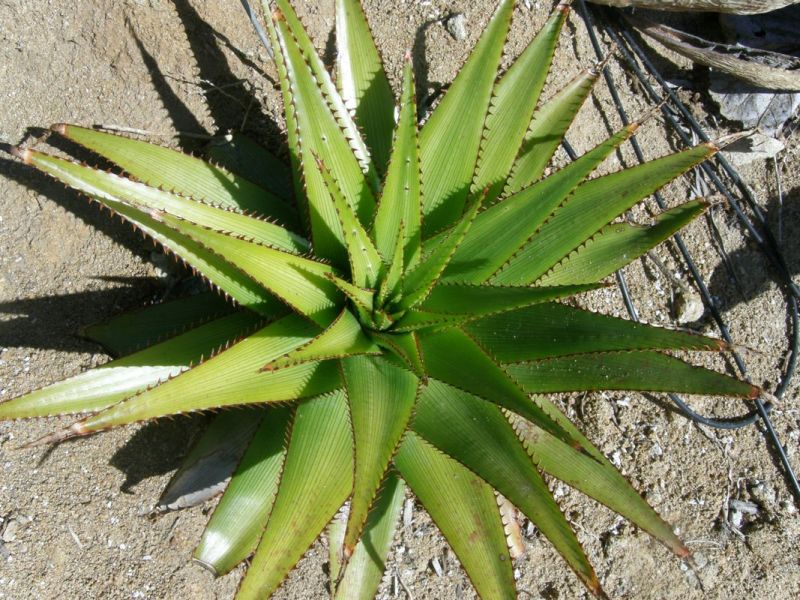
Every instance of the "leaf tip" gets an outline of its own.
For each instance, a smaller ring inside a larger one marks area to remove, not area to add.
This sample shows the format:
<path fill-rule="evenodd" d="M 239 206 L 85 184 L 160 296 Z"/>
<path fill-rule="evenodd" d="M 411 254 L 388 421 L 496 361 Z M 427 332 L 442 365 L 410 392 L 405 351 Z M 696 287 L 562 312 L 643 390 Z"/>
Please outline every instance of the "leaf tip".
<path fill-rule="evenodd" d="M 67 134 L 68 125 L 65 123 L 55 123 L 50 126 L 50 130 L 63 136 L 66 136 Z"/>
<path fill-rule="evenodd" d="M 562 0 L 556 7 L 556 11 L 560 12 L 566 16 L 571 10 L 571 4 L 572 0 Z"/>
<path fill-rule="evenodd" d="M 39 446 L 48 445 L 54 445 L 75 437 L 87 435 L 89 432 L 81 422 L 77 422 L 66 428 L 51 433 L 32 441 L 19 446 L 18 449 L 26 449 Z"/>

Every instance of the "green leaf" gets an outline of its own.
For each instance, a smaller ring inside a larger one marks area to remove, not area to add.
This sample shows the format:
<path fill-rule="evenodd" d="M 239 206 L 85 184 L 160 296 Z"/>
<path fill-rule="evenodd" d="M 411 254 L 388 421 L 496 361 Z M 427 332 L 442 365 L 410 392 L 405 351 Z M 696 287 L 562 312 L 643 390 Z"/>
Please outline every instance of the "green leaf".
<path fill-rule="evenodd" d="M 595 313 L 557 303 L 545 303 L 516 311 L 490 316 L 470 323 L 464 327 L 487 351 L 501 363 L 517 362 L 583 353 L 622 350 L 706 350 L 717 351 L 725 348 L 724 341 L 688 332 L 661 328 Z"/>
<path fill-rule="evenodd" d="M 268 362 L 262 367 L 262 371 L 272 371 L 308 362 L 314 362 L 363 354 L 376 354 L 380 353 L 378 346 L 367 336 L 358 320 L 345 308 L 327 329 L 306 343 L 295 348 L 283 355 Z"/>
<path fill-rule="evenodd" d="M 424 200 L 424 214 L 423 233 L 425 238 L 457 221 L 466 203 L 482 137 L 482 125 L 487 114 L 497 72 L 514 5 L 513 0 L 503 0 L 471 54 L 445 95 L 420 132 L 420 159 Z"/>
<path fill-rule="evenodd" d="M 374 191 L 379 190 L 380 184 L 370 154 L 359 127 L 355 121 L 316 50 L 303 25 L 296 15 L 289 0 L 273 0 L 279 11 L 278 18 L 284 21 L 291 32 L 294 42 L 302 52 L 304 58 L 315 79 L 316 84 L 322 92 L 327 103 L 362 170 L 366 174 L 368 183 Z M 273 48 L 276 55 L 280 52 L 273 43 Z M 390 105 L 394 104 L 395 99 L 391 98 Z"/>
<path fill-rule="evenodd" d="M 438 281 L 450 260 L 469 230 L 485 197 L 485 192 L 475 198 L 460 219 L 447 233 L 443 240 L 412 270 L 406 273 L 403 279 L 404 294 L 398 304 L 400 309 L 408 309 L 422 302 L 428 295 L 433 287 Z"/>
<path fill-rule="evenodd" d="M 585 449 L 583 453 L 523 419 L 510 414 L 510 420 L 536 465 L 544 472 L 564 482 L 615 511 L 655 537 L 681 557 L 689 556 L 689 552 L 674 533 L 671 526 L 663 520 L 605 457 L 543 396 L 536 396 L 534 400 L 577 439 L 581 441 L 580 448 Z"/>
<path fill-rule="evenodd" d="M 761 391 L 754 386 L 726 375 L 688 364 L 676 358 L 653 351 L 635 352 L 612 352 L 583 354 L 505 365 L 506 370 L 530 393 L 586 391 L 591 390 L 628 390 L 672 392 L 694 394 L 739 396 L 754 399 Z"/>
<path fill-rule="evenodd" d="M 377 303 L 376 306 L 383 307 L 399 298 L 399 295 L 402 291 L 402 280 L 404 272 L 405 257 L 404 244 L 404 234 L 405 226 L 403 221 L 399 221 L 398 234 L 395 240 L 395 248 L 388 269 L 384 270 L 385 274 L 381 279 L 378 289 Z"/>
<path fill-rule="evenodd" d="M 572 196 L 553 212 L 532 238 L 492 279 L 493 283 L 524 284 L 534 281 L 560 260 L 625 211 L 681 174 L 714 154 L 718 149 L 710 143 L 699 145 L 679 153 L 672 154 L 637 166 L 586 182 L 577 188 Z"/>
<path fill-rule="evenodd" d="M 424 329 L 426 333 L 442 329 L 448 329 L 466 322 L 474 318 L 470 315 L 458 314 L 437 313 L 414 309 L 410 309 L 391 327 L 392 334 L 402 334 L 414 332 L 421 334 Z"/>
<path fill-rule="evenodd" d="M 477 474 L 521 510 L 553 544 L 590 590 L 597 595 L 600 591 L 600 584 L 577 538 L 552 496 L 546 484 L 500 409 L 478 398 L 432 379 L 424 389 L 417 406 L 412 427 L 417 434 Z"/>
<path fill-rule="evenodd" d="M 244 306 L 268 316 L 274 314 L 281 305 L 262 286 L 232 264 L 193 239 L 165 225 L 163 217 L 161 221 L 137 209 L 102 196 L 91 196 L 96 200 L 111 210 L 132 223 L 143 232 L 198 271 L 212 284 Z M 69 174 L 60 170 L 60 166 L 72 164 L 38 152 L 28 151 L 24 161 L 69 184 Z"/>
<path fill-rule="evenodd" d="M 526 286 L 501 286 L 462 284 L 443 284 L 434 288 L 426 299 L 419 307 L 420 311 L 426 311 L 454 315 L 465 315 L 476 318 L 488 315 L 506 312 L 557 299 L 571 296 L 603 287 L 602 284 L 589 283 L 576 285 L 530 287 Z"/>
<path fill-rule="evenodd" d="M 569 11 L 569 6 L 561 4 L 556 7 L 548 21 L 524 51 L 497 83 L 494 88 L 491 104 L 487 117 L 476 172 L 472 184 L 473 192 L 489 187 L 488 204 L 495 200 L 503 190 L 506 178 L 514 162 L 537 104 L 551 64 L 558 38 Z"/>
<path fill-rule="evenodd" d="M 292 253 L 304 253 L 310 250 L 309 242 L 300 236 L 272 223 L 246 215 L 236 209 L 212 206 L 201 201 L 156 189 L 126 178 L 33 151 L 29 154 L 35 166 L 56 177 L 71 187 L 95 198 L 127 203 L 158 220 L 163 212 L 216 231 L 225 232 Z"/>
<path fill-rule="evenodd" d="M 344 104 L 355 111 L 355 120 L 362 129 L 373 160 L 379 172 L 385 172 L 389 157 L 392 137 L 394 96 L 359 0 L 336 0 L 335 7 L 337 59 L 337 80 Z"/>
<path fill-rule="evenodd" d="M 347 414 L 347 401 L 342 392 L 330 396 L 301 403 L 297 409 L 277 496 L 265 530 L 252 561 L 236 596 L 237 600 L 253 600 L 266 598 L 278 588 L 288 573 L 338 510 L 352 490 L 353 480 L 352 436 Z"/>
<path fill-rule="evenodd" d="M 60 124 L 53 127 L 58 133 L 115 163 L 138 180 L 151 187 L 159 188 L 215 204 L 221 204 L 243 210 L 254 211 L 262 215 L 279 218 L 283 224 L 293 229 L 298 226 L 296 214 L 290 205 L 266 190 L 242 177 L 199 159 L 168 148 L 142 141 L 72 125 Z"/>
<path fill-rule="evenodd" d="M 505 191 L 506 194 L 512 194 L 522 190 L 538 180 L 551 160 L 569 127 L 591 91 L 599 76 L 600 70 L 595 67 L 582 72 L 543 105 L 535 114 L 512 168 Z"/>
<path fill-rule="evenodd" d="M 372 331 L 371 335 L 378 345 L 392 353 L 398 357 L 406 367 L 421 379 L 427 379 L 427 374 L 422 359 L 419 343 L 416 333 L 412 332 L 406 333 L 398 333 L 394 331 L 390 333 L 384 333 Z"/>
<path fill-rule="evenodd" d="M 354 438 L 355 464 L 354 487 L 344 542 L 345 554 L 350 554 L 358 541 L 379 486 L 384 477 L 392 455 L 406 429 L 417 396 L 418 380 L 413 374 L 382 359 L 370 357 L 351 357 L 341 361 L 345 389 L 349 400 L 351 420 Z"/>
<path fill-rule="evenodd" d="M 219 138 L 215 138 L 208 148 L 207 153 L 211 159 L 230 171 L 251 181 L 278 197 L 290 203 L 293 201 L 294 195 L 291 173 L 289 166 L 251 138 L 239 132 L 234 132 Z"/>
<path fill-rule="evenodd" d="M 292 412 L 284 406 L 271 406 L 266 408 L 264 418 L 215 510 L 192 557 L 218 576 L 227 573 L 253 553 L 264 529 L 277 492 L 285 455 L 285 440 Z"/>
<path fill-rule="evenodd" d="M 342 384 L 336 362 L 307 363 L 270 372 L 259 372 L 264 362 L 277 358 L 312 339 L 318 331 L 317 327 L 299 316 L 290 315 L 265 327 L 190 370 L 156 387 L 129 398 L 72 426 L 61 435 L 82 435 L 125 424 L 152 419 L 167 415 L 249 404 L 287 401 L 315 396 L 337 389 Z"/>
<path fill-rule="evenodd" d="M 531 421 L 562 439 L 573 442 L 563 429 L 536 405 L 531 401 L 526 392 L 501 369 L 483 349 L 461 330 L 453 328 L 442 332 L 420 335 L 419 340 L 428 374 L 432 377 L 510 410 Z"/>
<path fill-rule="evenodd" d="M 634 133 L 636 126 L 627 126 L 558 172 L 486 209 L 479 214 L 464 241 L 455 253 L 443 276 L 443 281 L 460 281 L 481 283 L 487 280 L 535 234 L 548 217 L 599 164 L 616 148 Z"/>
<path fill-rule="evenodd" d="M 407 56 L 404 66 L 403 90 L 401 97 L 399 118 L 395 132 L 391 160 L 374 222 L 373 234 L 378 250 L 389 265 L 394 263 L 398 236 L 402 234 L 403 256 L 401 267 L 405 268 L 413 266 L 419 261 L 421 250 L 421 202 L 420 175 L 415 88 L 411 60 Z"/>
<path fill-rule="evenodd" d="M 0 403 L 0 419 L 13 419 L 59 415 L 101 410 L 124 399 L 181 373 L 204 355 L 209 356 L 219 347 L 234 339 L 251 331 L 262 319 L 256 315 L 243 311 L 213 321 L 143 350 L 22 396 L 10 399 Z"/>
<path fill-rule="evenodd" d="M 188 236 L 204 247 L 224 257 L 296 311 L 322 326 L 328 325 L 341 309 L 342 295 L 328 277 L 334 270 L 328 265 L 300 256 L 210 230 L 163 213 L 160 217 L 164 224 Z"/>
<path fill-rule="evenodd" d="M 376 594 L 386 568 L 386 559 L 391 548 L 396 526 L 405 496 L 405 483 L 391 471 L 386 478 L 366 522 L 362 536 L 349 560 L 339 581 L 342 566 L 339 556 L 339 551 L 345 535 L 345 520 L 334 520 L 329 529 L 329 549 L 331 568 L 331 579 L 335 586 L 334 600 L 372 600 Z"/>
<path fill-rule="evenodd" d="M 409 433 L 404 439 L 394 460 L 401 474 L 445 537 L 469 576 L 480 597 L 487 599 L 515 599 L 516 595 L 511 562 L 495 497 L 489 485 L 467 469 L 435 449 L 414 433 Z"/>
<path fill-rule="evenodd" d="M 543 285 L 555 285 L 571 283 L 586 283 L 597 280 L 617 271 L 672 235 L 704 212 L 709 204 L 700 200 L 685 203 L 673 209 L 665 211 L 655 218 L 655 225 L 643 226 L 626 223 L 614 223 L 605 227 L 555 266 L 537 281 Z"/>
<path fill-rule="evenodd" d="M 382 271 L 383 261 L 367 232 L 351 208 L 343 194 L 338 182 L 320 158 L 315 156 L 316 164 L 322 177 L 328 193 L 333 202 L 342 233 L 342 237 L 345 247 L 353 283 L 361 287 L 375 288 Z"/>
<path fill-rule="evenodd" d="M 197 506 L 222 493 L 250 443 L 264 414 L 263 409 L 259 408 L 231 409 L 216 415 L 211 421 L 193 445 L 165 488 L 156 506 L 156 510 L 160 512 L 174 511 Z"/>
<path fill-rule="evenodd" d="M 285 2 L 277 2 L 282 12 L 272 15 L 269 28 L 276 54 L 285 69 L 285 75 L 281 80 L 287 114 L 287 126 L 290 132 L 290 150 L 293 154 L 293 162 L 301 175 L 296 183 L 304 183 L 306 206 L 310 222 L 314 249 L 317 256 L 331 260 L 338 266 L 345 266 L 346 258 L 342 230 L 335 208 L 315 161 L 314 154 L 330 160 L 328 166 L 362 225 L 372 220 L 375 208 L 375 198 L 348 140 L 343 131 L 342 111 L 332 112 L 328 102 L 334 97 L 341 101 L 335 89 L 320 88 L 320 77 L 329 79 L 327 73 L 317 73 L 307 61 L 320 61 L 312 47 L 303 50 L 294 35 L 306 35 L 287 25 L 287 20 L 296 19 Z"/>
<path fill-rule="evenodd" d="M 215 292 L 203 292 L 195 295 L 151 305 L 131 311 L 81 329 L 80 335 L 100 344 L 111 354 L 117 356 L 125 355 L 162 341 L 215 318 L 225 316 L 235 311 L 234 305 Z"/>

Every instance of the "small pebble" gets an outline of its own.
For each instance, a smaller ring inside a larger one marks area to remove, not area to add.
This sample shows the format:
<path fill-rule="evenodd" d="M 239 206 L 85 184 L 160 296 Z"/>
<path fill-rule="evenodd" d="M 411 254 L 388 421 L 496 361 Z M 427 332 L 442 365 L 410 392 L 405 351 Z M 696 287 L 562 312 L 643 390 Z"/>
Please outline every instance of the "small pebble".
<path fill-rule="evenodd" d="M 446 28 L 453 38 L 459 41 L 463 41 L 467 38 L 466 19 L 464 13 L 456 13 L 448 18 L 445 23 Z"/>

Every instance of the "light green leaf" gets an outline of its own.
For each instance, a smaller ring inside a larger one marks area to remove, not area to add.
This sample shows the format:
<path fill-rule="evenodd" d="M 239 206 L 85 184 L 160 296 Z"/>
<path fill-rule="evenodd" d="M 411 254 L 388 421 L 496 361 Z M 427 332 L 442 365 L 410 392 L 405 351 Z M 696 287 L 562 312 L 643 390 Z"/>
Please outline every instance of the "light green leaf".
<path fill-rule="evenodd" d="M 234 132 L 219 138 L 215 138 L 211 143 L 207 152 L 210 158 L 224 168 L 251 181 L 291 204 L 294 198 L 294 194 L 290 167 L 250 137 L 238 132 Z"/>
<path fill-rule="evenodd" d="M 517 362 L 583 353 L 622 350 L 706 350 L 717 351 L 725 348 L 724 341 L 688 332 L 661 328 L 595 313 L 557 303 L 545 303 L 516 311 L 491 316 L 471 322 L 464 327 L 487 351 L 501 363 Z"/>
<path fill-rule="evenodd" d="M 367 520 L 361 539 L 356 546 L 354 553 L 348 560 L 343 575 L 339 581 L 342 566 L 339 553 L 345 534 L 345 520 L 334 520 L 329 529 L 329 549 L 331 568 L 330 576 L 335 585 L 334 600 L 372 600 L 376 594 L 385 570 L 386 559 L 391 548 L 396 526 L 405 496 L 405 483 L 391 471 L 385 480 Z"/>
<path fill-rule="evenodd" d="M 355 120 L 362 129 L 374 163 L 380 173 L 385 172 L 389 157 L 392 138 L 394 95 L 373 39 L 362 8 L 358 0 L 336 0 L 335 6 L 337 57 L 337 81 L 345 105 L 355 111 Z"/>
<path fill-rule="evenodd" d="M 342 127 L 346 127 L 341 111 L 334 114 L 328 103 L 334 97 L 341 101 L 337 91 L 319 87 L 319 77 L 328 78 L 327 73 L 319 74 L 307 61 L 320 61 L 312 47 L 304 52 L 295 37 L 302 34 L 296 29 L 290 30 L 287 20 L 296 19 L 285 2 L 278 2 L 282 12 L 274 14 L 268 24 L 276 55 L 285 70 L 286 77 L 281 77 L 294 166 L 300 171 L 296 184 L 304 183 L 306 205 L 310 222 L 314 249 L 317 256 L 331 260 L 339 267 L 346 265 L 346 257 L 341 226 L 333 203 L 315 161 L 314 154 L 330 160 L 328 166 L 342 190 L 343 194 L 363 225 L 371 221 L 375 209 L 375 198 Z"/>
<path fill-rule="evenodd" d="M 401 474 L 445 537 L 469 576 L 479 595 L 485 599 L 515 599 L 516 595 L 511 562 L 495 497 L 489 485 L 460 464 L 436 450 L 414 433 L 409 433 L 404 439 L 394 460 Z"/>
<path fill-rule="evenodd" d="M 284 406 L 271 406 L 266 408 L 263 420 L 215 510 L 192 557 L 218 576 L 228 572 L 254 552 L 265 526 L 275 498 L 285 455 L 285 440 L 292 412 Z"/>
<path fill-rule="evenodd" d="M 338 183 L 321 159 L 315 156 L 315 162 L 324 182 L 327 192 L 332 200 L 341 229 L 353 283 L 361 287 L 375 288 L 383 269 L 383 261 L 364 227 L 349 205 Z"/>
<path fill-rule="evenodd" d="M 301 403 L 297 408 L 277 496 L 265 530 L 252 561 L 236 596 L 237 600 L 260 600 L 271 595 L 345 501 L 353 487 L 353 441 L 347 415 L 347 400 L 342 392 L 333 395 Z"/>
<path fill-rule="evenodd" d="M 470 228 L 485 197 L 485 192 L 475 198 L 457 223 L 448 231 L 446 235 L 414 269 L 406 273 L 403 278 L 404 294 L 398 304 L 400 309 L 408 309 L 422 302 L 428 295 L 437 282 Z"/>
<path fill-rule="evenodd" d="M 377 211 L 373 229 L 373 235 L 378 249 L 386 261 L 391 265 L 395 260 L 395 250 L 398 236 L 402 234 L 403 252 L 402 268 L 414 266 L 419 260 L 421 251 L 421 199 L 417 122 L 414 81 L 411 61 L 409 56 L 404 63 L 403 89 L 401 98 L 399 118 L 395 132 L 391 160 Z"/>
<path fill-rule="evenodd" d="M 460 281 L 481 283 L 487 280 L 535 234 L 548 217 L 599 164 L 616 148 L 633 134 L 635 127 L 631 125 L 618 132 L 564 168 L 547 178 L 528 187 L 479 213 L 471 229 L 454 255 L 443 276 L 443 281 Z"/>
<path fill-rule="evenodd" d="M 260 285 L 249 276 L 232 264 L 193 239 L 167 226 L 162 222 L 139 210 L 102 196 L 92 196 L 100 203 L 125 218 L 168 250 L 186 262 L 194 269 L 200 272 L 208 281 L 241 304 L 266 316 L 272 315 L 280 308 L 280 303 Z M 72 164 L 36 151 L 27 151 L 26 162 L 69 184 L 69 173 L 61 170 L 61 166 Z"/>
<path fill-rule="evenodd" d="M 698 146 L 589 181 L 579 186 L 568 200 L 558 207 L 530 240 L 492 279 L 495 284 L 524 284 L 534 281 L 560 260 L 625 211 L 681 174 L 716 153 L 717 148 L 709 143 Z"/>
<path fill-rule="evenodd" d="M 195 295 L 151 305 L 121 314 L 104 321 L 81 329 L 80 335 L 100 344 L 111 354 L 117 356 L 126 355 L 169 338 L 210 320 L 228 315 L 236 310 L 233 304 L 214 292 L 203 292 Z"/>
<path fill-rule="evenodd" d="M 349 400 L 351 420 L 354 438 L 355 464 L 354 486 L 344 543 L 345 553 L 350 554 L 358 541 L 379 486 L 384 477 L 391 458 L 407 426 L 417 396 L 418 380 L 415 375 L 380 358 L 366 357 L 351 357 L 341 361 L 345 389 Z"/>
<path fill-rule="evenodd" d="M 376 343 L 398 357 L 406 367 L 421 379 L 427 378 L 427 374 L 423 363 L 418 339 L 416 333 L 412 332 L 406 333 L 400 333 L 393 331 L 390 333 L 373 332 L 371 334 Z"/>
<path fill-rule="evenodd" d="M 575 571 L 587 587 L 596 594 L 600 591 L 599 581 L 572 529 L 560 510 L 544 481 L 500 409 L 478 398 L 432 379 L 420 395 L 412 426 L 413 430 L 423 438 L 477 474 L 521 510 L 551 542 Z"/>
<path fill-rule="evenodd" d="M 73 125 L 60 124 L 53 127 L 58 133 L 115 163 L 138 180 L 151 187 L 158 188 L 214 204 L 221 204 L 243 210 L 255 211 L 259 214 L 279 219 L 281 223 L 294 230 L 298 225 L 296 213 L 290 205 L 266 190 L 242 177 L 199 159 L 168 148 L 142 141 Z"/>
<path fill-rule="evenodd" d="M 380 349 L 364 331 L 360 323 L 349 310 L 344 309 L 334 321 L 326 329 L 313 339 L 268 362 L 262 367 L 262 371 L 273 371 L 308 362 L 313 362 L 363 354 L 380 354 Z"/>
<path fill-rule="evenodd" d="M 676 358 L 653 351 L 617 352 L 594 353 L 546 359 L 523 363 L 507 364 L 505 368 L 529 393 L 586 391 L 591 390 L 628 390 L 672 392 L 694 394 L 739 396 L 752 399 L 758 397 L 760 390 L 756 387 L 726 375 L 688 364 Z"/>
<path fill-rule="evenodd" d="M 395 248 L 388 269 L 384 270 L 385 274 L 381 279 L 378 289 L 377 303 L 376 306 L 383 307 L 397 299 L 402 291 L 402 280 L 404 272 L 405 257 L 404 244 L 404 222 L 400 221 L 398 229 L 398 234 L 395 240 Z"/>
<path fill-rule="evenodd" d="M 596 281 L 617 271 L 672 235 L 705 211 L 709 204 L 699 200 L 685 203 L 675 208 L 664 212 L 657 216 L 653 225 L 643 226 L 626 223 L 614 223 L 605 227 L 555 266 L 537 281 L 542 285 L 555 285 Z"/>
<path fill-rule="evenodd" d="M 326 326 L 340 311 L 343 299 L 338 289 L 327 277 L 334 272 L 330 266 L 310 259 L 206 229 L 163 213 L 160 218 L 165 225 L 184 234 L 220 256 L 224 257 L 288 305 L 295 311 L 306 316 L 321 326 Z"/>
<path fill-rule="evenodd" d="M 591 91 L 600 73 L 599 69 L 591 68 L 582 72 L 543 105 L 535 114 L 512 168 L 505 191 L 507 195 L 520 191 L 538 180 L 551 160 L 569 127 Z"/>
<path fill-rule="evenodd" d="M 101 410 L 122 400 L 181 373 L 204 355 L 208 356 L 221 346 L 251 331 L 262 320 L 256 314 L 243 311 L 213 321 L 143 350 L 22 396 L 10 399 L 0 403 L 0 420 L 60 415 Z"/>
<path fill-rule="evenodd" d="M 485 126 L 476 172 L 472 184 L 473 193 L 489 186 L 487 205 L 492 202 L 503 190 L 506 178 L 514 162 L 537 104 L 551 64 L 558 38 L 569 11 L 568 5 L 559 4 L 545 25 L 495 86 Z"/>
<path fill-rule="evenodd" d="M 466 203 L 482 137 L 482 124 L 487 114 L 497 72 L 514 5 L 513 0 L 503 0 L 468 59 L 439 104 L 433 112 L 420 133 L 420 159 L 424 200 L 424 212 L 423 233 L 426 237 L 456 222 Z"/>
<path fill-rule="evenodd" d="M 300 316 L 290 315 L 265 327 L 201 364 L 158 386 L 131 397 L 75 424 L 60 435 L 67 436 L 82 435 L 125 424 L 152 419 L 167 415 L 257 403 L 280 402 L 316 396 L 336 389 L 341 386 L 339 370 L 335 362 L 308 363 L 271 372 L 259 372 L 264 362 L 277 358 L 297 347 L 310 341 L 319 331 L 317 327 Z"/>

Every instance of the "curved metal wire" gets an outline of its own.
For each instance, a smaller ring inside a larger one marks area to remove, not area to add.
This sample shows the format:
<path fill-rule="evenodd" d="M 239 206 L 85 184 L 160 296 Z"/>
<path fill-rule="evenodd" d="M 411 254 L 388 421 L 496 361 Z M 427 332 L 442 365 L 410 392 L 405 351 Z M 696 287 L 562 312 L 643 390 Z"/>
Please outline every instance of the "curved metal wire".
<path fill-rule="evenodd" d="M 745 213 L 737 197 L 707 161 L 700 166 L 701 172 L 726 199 L 750 237 L 768 258 L 778 275 L 787 297 L 787 312 L 791 322 L 788 357 L 780 383 L 776 387 L 775 396 L 782 397 L 795 371 L 798 351 L 798 302 L 800 291 L 791 279 L 790 272 L 763 214 L 752 193 L 735 170 L 725 158 L 716 154 L 716 164 L 736 186 L 758 223 L 758 228 Z M 661 110 L 667 122 L 687 146 L 692 140 L 673 114 L 672 109 L 676 109 L 689 127 L 702 141 L 709 141 L 707 134 L 657 70 L 625 25 L 612 17 L 606 17 L 613 12 L 607 9 L 603 13 L 602 29 L 616 46 L 626 66 L 642 84 L 652 102 L 661 105 Z M 727 419 L 718 419 L 700 415 L 676 394 L 669 394 L 669 398 L 686 418 L 709 427 L 728 430 L 743 428 L 760 421 L 765 427 L 768 440 L 780 461 L 790 490 L 796 499 L 800 501 L 800 485 L 769 416 L 771 405 L 759 399 L 755 401 L 756 409 L 744 415 Z M 732 342 L 728 329 L 689 251 L 680 235 L 676 234 L 673 239 L 724 341 Z M 578 0 L 578 10 L 586 23 L 591 43 L 599 61 L 604 55 L 595 31 L 597 25 L 592 13 L 583 0 Z M 608 67 L 604 67 L 602 71 L 615 107 L 624 124 L 630 122 Z M 618 272 L 617 281 L 627 310 L 632 320 L 639 319 L 622 272 Z M 747 378 L 746 366 L 740 355 L 734 351 L 731 355 L 737 368 L 743 377 Z M 638 162 L 644 162 L 644 156 L 634 135 L 630 141 Z M 646 74 L 653 77 L 663 90 L 669 103 L 653 88 Z M 662 195 L 655 193 L 654 198 L 660 208 L 666 208 Z M 565 142 L 564 147 L 571 159 L 575 158 L 575 152 Z M 647 74 L 638 66 L 637 57 L 645 67 Z"/>

